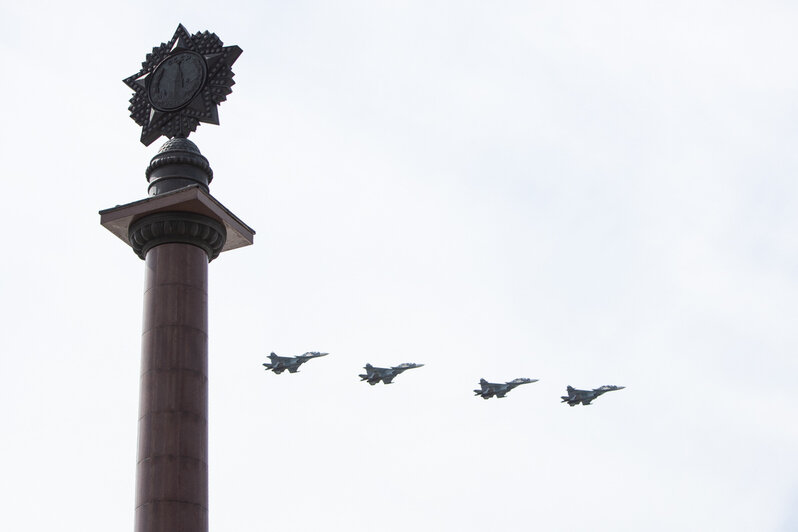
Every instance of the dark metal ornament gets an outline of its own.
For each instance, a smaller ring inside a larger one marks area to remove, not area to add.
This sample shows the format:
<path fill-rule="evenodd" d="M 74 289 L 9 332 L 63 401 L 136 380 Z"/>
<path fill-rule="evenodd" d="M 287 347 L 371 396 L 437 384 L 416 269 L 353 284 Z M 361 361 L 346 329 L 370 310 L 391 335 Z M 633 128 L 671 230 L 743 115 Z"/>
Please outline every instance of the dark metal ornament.
<path fill-rule="evenodd" d="M 142 127 L 141 142 L 147 146 L 161 136 L 187 138 L 190 133 L 195 131 L 200 122 L 219 124 L 217 107 L 232 92 L 233 78 L 232 65 L 243 51 L 237 46 L 225 46 L 216 35 L 207 31 L 190 35 L 184 26 L 179 24 L 171 40 L 156 47 L 146 57 L 139 72 L 122 81 L 134 91 L 129 108 L 133 120 Z"/>
<path fill-rule="evenodd" d="M 209 262 L 218 257 L 226 241 L 227 233 L 224 224 L 206 216 L 187 212 L 159 212 L 140 219 L 130 225 L 128 237 L 130 244 L 134 251 L 141 259 L 145 259 L 148 251 L 158 245 L 170 243 L 181 243 L 193 245 L 201 248 L 207 252 Z"/>

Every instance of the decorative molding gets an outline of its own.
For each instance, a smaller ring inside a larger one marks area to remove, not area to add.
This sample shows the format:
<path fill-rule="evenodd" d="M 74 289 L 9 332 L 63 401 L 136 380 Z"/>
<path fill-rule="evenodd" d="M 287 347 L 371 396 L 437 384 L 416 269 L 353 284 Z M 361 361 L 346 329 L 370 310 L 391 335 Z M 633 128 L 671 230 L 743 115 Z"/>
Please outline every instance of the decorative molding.
<path fill-rule="evenodd" d="M 194 184 L 202 186 L 204 190 L 208 191 L 208 187 L 213 178 L 213 172 L 207 160 L 193 142 L 184 138 L 173 138 L 165 143 L 151 161 L 145 172 L 149 185 L 148 190 L 150 195 L 156 195 Z"/>
<path fill-rule="evenodd" d="M 207 173 L 209 177 L 208 182 L 212 180 L 213 174 L 212 170 L 207 160 L 202 156 L 192 155 L 188 154 L 182 155 L 177 155 L 173 152 L 168 155 L 157 156 L 153 158 L 145 173 L 146 177 L 149 179 L 151 175 L 156 169 L 172 164 L 186 164 L 194 166 L 202 171 Z"/>
<path fill-rule="evenodd" d="M 128 235 L 130 244 L 134 251 L 141 259 L 145 258 L 148 251 L 158 245 L 169 243 L 183 243 L 192 245 L 202 248 L 207 253 L 209 262 L 216 258 L 220 253 L 225 243 L 227 235 L 224 225 L 214 219 L 198 214 L 186 212 L 162 212 L 149 215 L 134 222 L 130 225 Z"/>

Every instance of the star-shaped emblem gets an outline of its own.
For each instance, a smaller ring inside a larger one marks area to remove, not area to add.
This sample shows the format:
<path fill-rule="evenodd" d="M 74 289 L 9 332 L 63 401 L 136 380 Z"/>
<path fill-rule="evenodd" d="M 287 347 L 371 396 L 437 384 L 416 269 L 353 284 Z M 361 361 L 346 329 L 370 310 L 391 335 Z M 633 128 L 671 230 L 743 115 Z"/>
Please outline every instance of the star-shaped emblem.
<path fill-rule="evenodd" d="M 204 32 L 191 35 L 181 23 L 169 42 L 154 48 L 146 57 L 139 72 L 122 81 L 134 90 L 129 109 L 133 120 L 142 127 L 141 142 L 148 146 L 160 136 L 185 138 L 196 129 L 200 122 L 219 124 L 217 106 L 232 92 L 233 74 L 231 67 L 243 51 L 237 46 L 225 46 L 214 33 Z"/>

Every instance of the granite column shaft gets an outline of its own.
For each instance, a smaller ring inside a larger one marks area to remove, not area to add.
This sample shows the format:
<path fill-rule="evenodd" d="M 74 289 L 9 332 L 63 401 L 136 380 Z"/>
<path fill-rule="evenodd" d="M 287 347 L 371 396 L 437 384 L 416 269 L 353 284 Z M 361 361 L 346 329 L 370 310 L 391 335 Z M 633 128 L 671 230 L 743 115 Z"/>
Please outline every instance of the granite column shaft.
<path fill-rule="evenodd" d="M 137 480 L 134 532 L 208 532 L 208 255 L 202 248 L 184 243 L 165 243 L 152 248 L 146 254 L 146 262 L 138 434 Z"/>

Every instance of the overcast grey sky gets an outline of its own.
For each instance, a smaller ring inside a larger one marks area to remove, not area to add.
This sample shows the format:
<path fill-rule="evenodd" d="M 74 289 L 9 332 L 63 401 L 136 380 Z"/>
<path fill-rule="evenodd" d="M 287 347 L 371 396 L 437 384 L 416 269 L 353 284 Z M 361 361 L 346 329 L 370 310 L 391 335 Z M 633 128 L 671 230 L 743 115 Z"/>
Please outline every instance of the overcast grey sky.
<path fill-rule="evenodd" d="M 746 531 L 798 531 L 798 425 L 796 418 L 798 255 L 798 67 L 798 6 L 789 2 L 375 2 L 94 2 L 3 2 L 0 9 L 3 121 L 0 137 L 4 182 L 0 389 L 3 418 L 0 529 L 100 532 L 132 529 L 143 262 L 99 224 L 98 210 L 145 197 L 144 170 L 163 140 L 145 148 L 127 111 L 130 90 L 120 81 L 137 70 L 151 48 L 169 39 L 181 21 L 191 33 L 208 29 L 245 51 L 235 65 L 235 91 L 220 108 L 221 127 L 202 125 L 191 137 L 215 169 L 210 192 L 258 232 L 254 246 L 225 254 L 210 265 L 210 389 L 211 529 L 216 531 L 439 530 Z M 261 365 L 269 351 L 295 355 L 312 349 L 331 352 L 294 375 L 265 373 Z M 356 378 L 366 361 L 379 366 L 418 361 L 426 367 L 401 375 L 392 386 L 368 386 Z M 568 384 L 585 389 L 611 383 L 628 387 L 584 407 L 569 408 L 558 401 Z M 481 377 L 497 382 L 522 377 L 541 379 L 499 400 L 482 401 L 471 394 Z"/>

